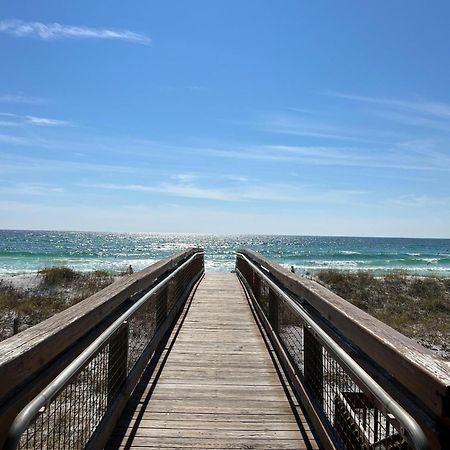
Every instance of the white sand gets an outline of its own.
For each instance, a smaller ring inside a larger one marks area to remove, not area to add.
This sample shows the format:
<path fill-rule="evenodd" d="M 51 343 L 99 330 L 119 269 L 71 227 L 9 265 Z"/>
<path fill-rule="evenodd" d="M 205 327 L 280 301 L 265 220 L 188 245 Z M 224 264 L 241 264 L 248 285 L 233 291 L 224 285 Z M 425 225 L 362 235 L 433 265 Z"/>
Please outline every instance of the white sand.
<path fill-rule="evenodd" d="M 36 273 L 26 273 L 28 274 L 5 275 L 0 275 L 0 283 L 3 284 L 9 285 L 16 289 L 23 290 L 32 290 L 37 289 L 40 284 L 42 280 L 41 276 Z"/>

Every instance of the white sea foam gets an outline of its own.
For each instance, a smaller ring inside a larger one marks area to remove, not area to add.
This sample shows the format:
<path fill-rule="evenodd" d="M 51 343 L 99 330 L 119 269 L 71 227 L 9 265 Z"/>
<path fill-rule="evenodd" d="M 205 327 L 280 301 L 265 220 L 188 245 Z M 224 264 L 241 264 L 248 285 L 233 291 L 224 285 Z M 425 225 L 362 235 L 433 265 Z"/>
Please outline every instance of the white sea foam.
<path fill-rule="evenodd" d="M 450 262 L 449 255 L 450 241 L 424 240 L 399 240 L 363 238 L 342 238 L 283 236 L 221 236 L 209 235 L 133 234 L 58 232 L 2 231 L 0 233 L 0 274 L 32 273 L 44 267 L 59 265 L 66 265 L 80 271 L 99 270 L 124 271 L 130 263 L 135 270 L 139 270 L 161 259 L 192 246 L 205 248 L 205 266 L 207 271 L 229 271 L 234 269 L 235 259 L 235 251 L 240 248 L 252 248 L 270 259 L 278 262 L 288 269 L 293 265 L 297 272 L 301 273 L 329 268 L 348 271 L 367 270 L 385 274 L 391 270 L 402 270 L 416 274 L 450 274 Z"/>

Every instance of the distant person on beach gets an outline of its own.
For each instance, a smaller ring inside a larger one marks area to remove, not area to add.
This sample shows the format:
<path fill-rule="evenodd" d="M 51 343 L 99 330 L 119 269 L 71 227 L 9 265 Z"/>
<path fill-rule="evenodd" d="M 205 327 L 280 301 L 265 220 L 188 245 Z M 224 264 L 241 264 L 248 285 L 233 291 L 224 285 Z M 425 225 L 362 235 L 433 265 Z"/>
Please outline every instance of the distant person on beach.
<path fill-rule="evenodd" d="M 295 273 L 295 270 L 294 266 L 291 266 L 290 271 L 293 273 Z"/>
<path fill-rule="evenodd" d="M 127 269 L 126 272 L 127 275 L 129 275 L 133 274 L 133 269 L 131 265 L 132 264 L 130 264 Z"/>

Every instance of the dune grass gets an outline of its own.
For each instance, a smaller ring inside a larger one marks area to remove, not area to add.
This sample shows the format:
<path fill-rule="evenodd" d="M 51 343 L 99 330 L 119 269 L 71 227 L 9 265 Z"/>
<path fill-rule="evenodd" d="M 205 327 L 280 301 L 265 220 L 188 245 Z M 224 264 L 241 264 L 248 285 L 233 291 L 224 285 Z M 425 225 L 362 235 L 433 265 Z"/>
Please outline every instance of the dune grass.
<path fill-rule="evenodd" d="M 47 268 L 44 268 L 38 271 L 38 274 L 42 276 L 42 280 L 45 285 L 49 286 L 62 285 L 66 283 L 71 283 L 77 278 L 81 276 L 81 273 L 74 270 L 68 267 L 51 267 Z"/>
<path fill-rule="evenodd" d="M 19 320 L 19 330 L 21 331 L 44 320 L 49 317 L 75 304 L 107 286 L 114 281 L 113 275 L 105 271 L 83 272 L 78 272 L 66 267 L 50 267 L 39 270 L 38 275 L 40 282 L 37 287 L 28 289 L 21 289 L 14 287 L 9 282 L 0 282 L 0 341 L 12 335 L 14 318 Z"/>
<path fill-rule="evenodd" d="M 333 270 L 326 270 L 318 273 L 317 277 L 320 282 L 342 297 L 405 335 L 418 341 L 427 347 L 437 350 L 442 356 L 450 357 L 450 279 L 435 277 L 414 277 L 398 271 L 378 278 L 365 271 L 351 272 L 345 272 Z"/>

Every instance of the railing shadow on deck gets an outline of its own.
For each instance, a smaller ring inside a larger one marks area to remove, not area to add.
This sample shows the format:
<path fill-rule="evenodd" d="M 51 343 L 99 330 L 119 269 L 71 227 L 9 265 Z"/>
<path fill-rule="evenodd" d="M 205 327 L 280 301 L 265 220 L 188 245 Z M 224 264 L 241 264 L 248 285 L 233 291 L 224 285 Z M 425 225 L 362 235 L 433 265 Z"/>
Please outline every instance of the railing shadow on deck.
<path fill-rule="evenodd" d="M 363 450 L 425 448 L 444 450 L 450 448 L 450 364 L 333 293 L 314 281 L 296 276 L 279 265 L 250 250 L 240 250 L 236 257 L 236 271 L 245 286 L 281 360 L 284 368 L 326 448 Z"/>
<path fill-rule="evenodd" d="M 164 335 L 174 323 L 192 288 L 204 271 L 204 258 L 201 249 L 190 249 L 163 260 L 133 275 L 125 277 L 91 297 L 18 335 L 0 343 L 0 447 L 7 449 L 51 448 L 60 449 L 101 448 L 120 413 Z"/>
<path fill-rule="evenodd" d="M 269 335 L 295 391 L 309 414 L 326 449 L 370 450 L 415 448 L 448 449 L 450 440 L 450 372 L 447 364 L 407 338 L 345 301 L 314 281 L 300 278 L 254 252 L 245 249 L 237 254 L 236 269 Z M 202 250 L 191 249 L 159 262 L 141 272 L 124 278 L 75 306 L 0 344 L 0 445 L 10 429 L 8 448 L 52 448 L 56 449 L 101 448 L 117 418 L 165 333 L 171 327 L 195 283 L 205 270 Z"/>

